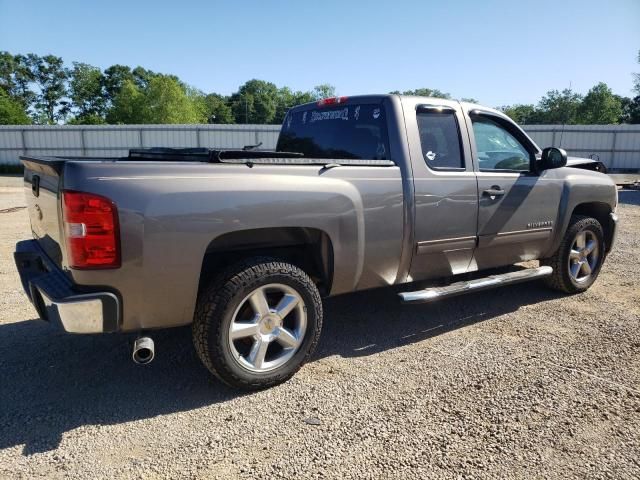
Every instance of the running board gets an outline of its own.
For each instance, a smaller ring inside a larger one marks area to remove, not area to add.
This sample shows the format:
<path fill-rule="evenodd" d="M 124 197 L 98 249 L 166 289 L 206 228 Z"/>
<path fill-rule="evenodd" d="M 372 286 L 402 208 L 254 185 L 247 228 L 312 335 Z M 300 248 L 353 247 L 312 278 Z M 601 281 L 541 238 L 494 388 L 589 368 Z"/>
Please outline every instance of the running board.
<path fill-rule="evenodd" d="M 472 292 L 484 290 L 501 286 L 514 284 L 528 281 L 548 276 L 552 274 L 553 270 L 551 266 L 540 266 L 542 267 L 521 270 L 497 275 L 493 275 L 482 278 L 466 281 L 457 282 L 447 286 L 430 288 L 411 292 L 403 292 L 399 293 L 402 303 L 427 303 L 450 297 Z"/>

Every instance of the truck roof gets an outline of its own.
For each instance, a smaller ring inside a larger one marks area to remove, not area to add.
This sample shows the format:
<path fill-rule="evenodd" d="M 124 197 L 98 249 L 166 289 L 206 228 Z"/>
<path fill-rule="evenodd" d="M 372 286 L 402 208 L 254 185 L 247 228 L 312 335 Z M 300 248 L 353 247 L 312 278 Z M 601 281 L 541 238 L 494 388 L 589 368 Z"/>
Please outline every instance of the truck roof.
<path fill-rule="evenodd" d="M 467 111 L 478 110 L 491 113 L 503 117 L 508 118 L 504 113 L 499 110 L 479 104 L 461 101 L 454 99 L 448 99 L 437 97 L 417 96 L 413 95 L 393 94 L 363 94 L 361 95 L 352 95 L 331 97 L 329 98 L 344 99 L 339 103 L 382 103 L 385 99 L 393 97 L 414 99 L 419 98 L 430 104 L 454 105 L 456 104 L 461 105 Z M 318 101 L 314 101 L 292 107 L 291 110 L 309 109 L 318 107 Z"/>

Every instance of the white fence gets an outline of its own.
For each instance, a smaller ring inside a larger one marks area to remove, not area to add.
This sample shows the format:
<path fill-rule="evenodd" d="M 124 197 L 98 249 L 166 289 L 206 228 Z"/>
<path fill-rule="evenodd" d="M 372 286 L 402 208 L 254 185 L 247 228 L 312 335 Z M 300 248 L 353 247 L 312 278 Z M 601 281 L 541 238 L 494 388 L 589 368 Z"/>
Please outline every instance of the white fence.
<path fill-rule="evenodd" d="M 18 156 L 28 154 L 32 155 L 107 156 L 124 156 L 130 148 L 162 146 L 171 147 L 237 148 L 262 142 L 261 149 L 275 149 L 280 126 L 274 125 L 129 125 L 121 126 L 110 125 L 106 126 L 0 126 L 0 163 L 18 163 Z M 523 127 L 540 147 L 559 146 L 566 149 L 570 155 L 583 157 L 596 156 L 611 170 L 640 170 L 640 125 L 569 126 L 551 125 L 528 125 Z"/>
<path fill-rule="evenodd" d="M 260 149 L 275 149 L 280 127 L 278 125 L 108 125 L 106 126 L 0 126 L 0 163 L 18 163 L 20 155 L 90 156 L 98 157 L 125 156 L 130 148 L 161 147 L 183 147 L 240 148 L 246 145 L 255 145 L 262 142 Z"/>
<path fill-rule="evenodd" d="M 561 125 L 524 125 L 524 129 L 541 148 L 549 146 L 556 146 L 564 148 L 571 155 L 581 157 L 590 157 L 597 158 L 604 163 L 609 170 L 640 170 L 640 125 L 574 125 L 562 127 Z"/>

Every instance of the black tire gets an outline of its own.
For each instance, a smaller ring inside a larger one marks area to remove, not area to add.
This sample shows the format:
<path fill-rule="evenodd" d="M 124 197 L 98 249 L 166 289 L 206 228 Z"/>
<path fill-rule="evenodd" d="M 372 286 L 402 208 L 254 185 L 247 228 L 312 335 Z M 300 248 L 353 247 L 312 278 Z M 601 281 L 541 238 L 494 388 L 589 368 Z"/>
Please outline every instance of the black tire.
<path fill-rule="evenodd" d="M 573 294 L 586 291 L 596 280 L 603 263 L 605 256 L 605 250 L 603 228 L 597 219 L 591 217 L 580 215 L 572 215 L 566 232 L 558 249 L 552 257 L 541 260 L 541 264 L 553 267 L 553 274 L 545 279 L 547 286 L 555 290 L 565 293 Z M 579 233 L 585 231 L 592 232 L 593 236 L 597 239 L 597 246 L 599 253 L 597 261 L 588 279 L 579 282 L 571 276 L 569 269 L 569 258 L 573 243 Z"/>
<path fill-rule="evenodd" d="M 270 258 L 257 258 L 248 259 L 232 266 L 216 278 L 200 293 L 192 327 L 193 340 L 198 356 L 206 367 L 221 380 L 232 387 L 250 390 L 264 389 L 284 382 L 293 376 L 309 358 L 313 353 L 319 340 L 322 324 L 322 302 L 316 286 L 305 272 L 293 265 Z M 229 330 L 235 311 L 241 304 L 256 288 L 270 284 L 282 284 L 294 289 L 304 302 L 304 310 L 306 314 L 306 329 L 300 345 L 293 356 L 283 365 L 268 372 L 254 372 L 244 368 L 233 355 L 229 339 Z"/>

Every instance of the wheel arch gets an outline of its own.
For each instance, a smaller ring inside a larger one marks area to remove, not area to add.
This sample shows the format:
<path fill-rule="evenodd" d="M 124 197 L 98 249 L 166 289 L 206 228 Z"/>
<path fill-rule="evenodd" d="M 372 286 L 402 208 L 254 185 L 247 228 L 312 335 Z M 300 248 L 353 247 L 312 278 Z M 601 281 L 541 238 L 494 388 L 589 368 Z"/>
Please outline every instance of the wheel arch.
<path fill-rule="evenodd" d="M 602 202 L 584 202 L 575 206 L 570 216 L 577 215 L 582 215 L 595 218 L 602 226 L 604 234 L 605 252 L 609 252 L 612 241 L 614 231 L 614 227 L 611 222 L 610 214 L 612 211 L 611 207 L 608 203 Z"/>
<path fill-rule="evenodd" d="M 220 235 L 212 240 L 207 247 L 202 262 L 199 284 L 199 290 L 206 286 L 214 276 L 228 266 L 247 258 L 257 256 L 272 257 L 292 264 L 300 268 L 310 276 L 323 296 L 328 295 L 331 290 L 334 274 L 334 255 L 333 244 L 329 235 L 324 231 L 316 228 L 306 227 L 268 227 L 261 228 L 238 230 Z"/>

